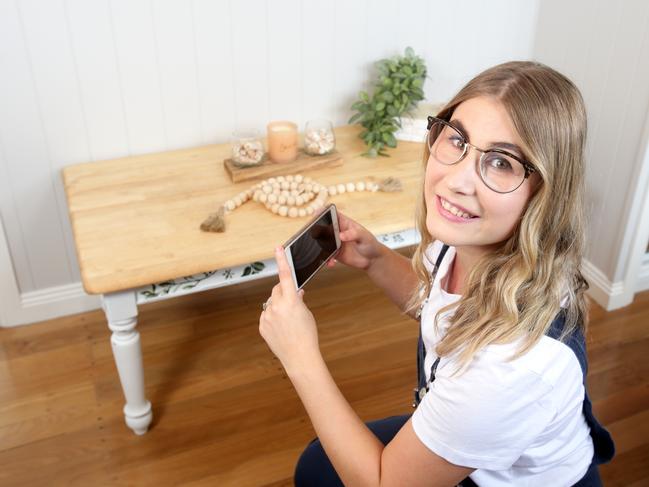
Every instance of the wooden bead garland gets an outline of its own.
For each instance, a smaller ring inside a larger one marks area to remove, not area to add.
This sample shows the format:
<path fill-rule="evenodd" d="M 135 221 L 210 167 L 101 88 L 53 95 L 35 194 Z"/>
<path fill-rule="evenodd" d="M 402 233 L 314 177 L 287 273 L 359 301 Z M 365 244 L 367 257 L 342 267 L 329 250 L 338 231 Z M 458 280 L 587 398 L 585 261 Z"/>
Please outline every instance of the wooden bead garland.
<path fill-rule="evenodd" d="M 201 225 L 201 231 L 221 232 L 225 231 L 224 216 L 237 208 L 251 199 L 264 205 L 272 213 L 285 217 L 293 218 L 311 215 L 317 210 L 325 205 L 328 196 L 350 192 L 401 191 L 401 182 L 394 178 L 388 178 L 378 183 L 370 180 L 326 186 L 299 174 L 283 176 L 272 177 L 258 183 L 227 201 L 221 206 L 217 212 L 209 216 Z"/>

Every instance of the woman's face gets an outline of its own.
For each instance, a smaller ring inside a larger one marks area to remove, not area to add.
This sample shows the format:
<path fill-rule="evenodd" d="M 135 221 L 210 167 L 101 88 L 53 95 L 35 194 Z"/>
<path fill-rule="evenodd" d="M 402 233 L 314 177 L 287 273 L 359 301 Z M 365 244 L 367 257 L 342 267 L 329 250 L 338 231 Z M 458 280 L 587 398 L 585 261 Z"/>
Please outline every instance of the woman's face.
<path fill-rule="evenodd" d="M 425 197 L 427 208 L 426 226 L 430 234 L 447 244 L 457 247 L 473 247 L 477 250 L 488 250 L 510 237 L 534 191 L 534 187 L 540 180 L 538 174 L 533 173 L 515 191 L 503 194 L 494 192 L 484 184 L 480 177 L 477 163 L 482 153 L 470 148 L 468 154 L 459 163 L 452 165 L 440 164 L 431 154 L 427 163 L 425 181 Z M 458 122 L 470 143 L 484 150 L 500 146 L 503 142 L 521 147 L 520 140 L 504 107 L 497 100 L 487 97 L 477 97 L 461 103 L 454 111 L 451 122 Z M 474 218 L 461 218 L 452 214 L 455 210 L 448 211 L 449 204 L 470 214 Z M 500 147 L 522 157 L 522 152 Z"/>

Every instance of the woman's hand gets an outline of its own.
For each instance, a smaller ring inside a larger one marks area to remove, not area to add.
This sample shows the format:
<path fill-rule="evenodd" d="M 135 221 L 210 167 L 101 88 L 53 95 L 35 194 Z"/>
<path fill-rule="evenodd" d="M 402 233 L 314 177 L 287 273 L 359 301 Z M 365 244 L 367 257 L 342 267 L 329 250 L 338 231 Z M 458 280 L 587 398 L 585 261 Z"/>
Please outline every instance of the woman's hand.
<path fill-rule="evenodd" d="M 333 267 L 336 261 L 358 269 L 367 270 L 373 262 L 381 256 L 381 252 L 382 246 L 371 232 L 355 221 L 347 217 L 338 211 L 338 219 L 341 243 L 341 247 L 335 259 L 330 259 L 327 264 L 327 267 Z"/>
<path fill-rule="evenodd" d="M 280 283 L 273 287 L 271 296 L 267 302 L 265 309 L 261 314 L 259 322 L 259 332 L 271 350 L 278 358 L 289 375 L 294 371 L 298 371 L 309 365 L 309 361 L 319 358 L 320 354 L 316 324 L 314 317 L 303 301 L 304 291 L 297 292 L 285 254 L 282 247 L 276 247 L 275 252 L 275 257 L 278 267 Z"/>

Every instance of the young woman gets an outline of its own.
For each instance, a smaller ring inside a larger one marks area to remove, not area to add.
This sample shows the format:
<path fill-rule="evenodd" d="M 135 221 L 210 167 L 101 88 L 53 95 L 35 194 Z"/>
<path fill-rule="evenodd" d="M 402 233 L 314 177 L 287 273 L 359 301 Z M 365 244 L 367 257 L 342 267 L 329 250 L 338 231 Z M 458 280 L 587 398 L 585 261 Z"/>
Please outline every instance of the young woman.
<path fill-rule="evenodd" d="M 530 62 L 511 62 L 488 69 L 469 82 L 429 123 L 417 222 L 421 240 L 411 261 L 384 246 L 360 224 L 339 213 L 342 245 L 337 261 L 365 271 L 402 310 L 421 322 L 418 360 L 420 379 L 413 414 L 364 424 L 341 395 L 321 356 L 314 318 L 294 288 L 283 253 L 276 252 L 280 281 L 260 318 L 260 334 L 283 365 L 306 408 L 319 438 L 308 446 L 297 465 L 295 485 L 424 486 L 441 485 L 600 485 L 597 464 L 611 459 L 614 443 L 594 418 L 585 387 L 586 360 L 583 336 L 587 321 L 584 278 L 579 270 L 584 246 L 584 150 L 587 117 L 579 90 L 564 76 L 544 65 Z"/>

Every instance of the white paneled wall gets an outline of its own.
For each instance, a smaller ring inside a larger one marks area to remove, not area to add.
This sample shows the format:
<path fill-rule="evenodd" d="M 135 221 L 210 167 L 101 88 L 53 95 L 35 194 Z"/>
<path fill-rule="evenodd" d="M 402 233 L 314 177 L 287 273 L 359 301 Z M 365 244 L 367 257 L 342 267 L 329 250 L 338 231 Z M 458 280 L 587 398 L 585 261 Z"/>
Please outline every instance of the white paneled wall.
<path fill-rule="evenodd" d="M 499 0 L 495 1 L 353 0 L 0 0 L 0 212 L 20 293 L 39 292 L 79 283 L 80 279 L 59 170 L 69 164 L 225 141 L 236 128 L 263 128 L 270 119 L 291 119 L 302 125 L 307 119 L 326 117 L 341 125 L 350 117 L 349 107 L 360 89 L 370 88 L 373 61 L 401 52 L 409 45 L 425 58 L 431 75 L 424 88 L 429 102 L 446 101 L 470 77 L 490 65 L 512 59 L 529 59 L 533 52 L 538 1 Z"/>
<path fill-rule="evenodd" d="M 649 194 L 649 2 L 642 0 L 626 0 L 615 5 L 603 0 L 576 0 L 569 2 L 558 0 L 545 0 L 540 4 L 535 57 L 569 76 L 580 88 L 587 106 L 589 126 L 587 153 L 587 177 L 589 225 L 589 247 L 587 256 L 595 285 L 604 289 L 600 303 L 611 308 L 629 303 L 634 291 L 634 281 L 638 275 L 649 235 L 649 214 L 643 214 L 644 201 Z"/>

